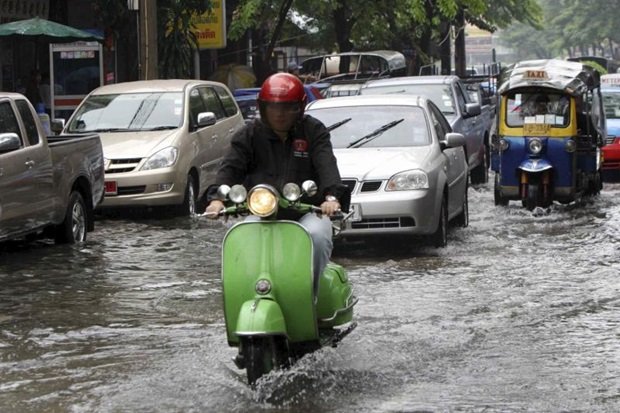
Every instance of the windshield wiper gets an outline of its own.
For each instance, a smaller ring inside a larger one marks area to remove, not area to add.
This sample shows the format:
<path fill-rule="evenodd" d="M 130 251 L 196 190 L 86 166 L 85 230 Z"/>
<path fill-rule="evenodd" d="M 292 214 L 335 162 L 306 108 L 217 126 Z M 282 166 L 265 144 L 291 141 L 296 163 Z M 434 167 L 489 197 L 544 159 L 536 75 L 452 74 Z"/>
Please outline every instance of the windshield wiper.
<path fill-rule="evenodd" d="M 384 125 L 376 129 L 370 133 L 350 143 L 347 147 L 348 148 L 361 146 L 379 136 L 384 132 L 402 122 L 405 118 L 400 118 L 402 119 L 395 120 Z"/>
<path fill-rule="evenodd" d="M 328 132 L 330 132 L 335 129 L 350 121 L 351 121 L 352 118 L 346 118 L 327 127 Z"/>
<path fill-rule="evenodd" d="M 84 130 L 79 132 L 83 133 L 87 133 L 92 132 L 92 133 L 107 132 L 120 132 L 120 131 L 124 132 L 131 131 L 130 129 L 126 128 L 98 128 L 100 129 Z"/>
<path fill-rule="evenodd" d="M 164 130 L 177 129 L 178 127 L 179 126 L 170 125 L 167 125 L 163 126 L 158 126 L 150 128 L 141 129 L 141 130 L 146 131 L 159 131 Z"/>

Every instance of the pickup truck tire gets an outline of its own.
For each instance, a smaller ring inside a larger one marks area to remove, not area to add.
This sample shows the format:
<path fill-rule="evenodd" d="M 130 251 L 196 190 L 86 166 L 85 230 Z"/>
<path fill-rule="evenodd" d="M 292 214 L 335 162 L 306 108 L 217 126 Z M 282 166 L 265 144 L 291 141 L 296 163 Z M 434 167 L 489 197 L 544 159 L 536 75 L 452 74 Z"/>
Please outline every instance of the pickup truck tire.
<path fill-rule="evenodd" d="M 86 239 L 88 219 L 86 206 L 82 196 L 78 191 L 73 191 L 70 196 L 64 221 L 55 228 L 55 242 L 61 244 L 71 244 L 79 242 L 84 242 Z"/>
<path fill-rule="evenodd" d="M 483 184 L 488 182 L 488 159 L 486 145 L 485 146 L 481 162 L 476 167 L 472 169 L 470 175 L 470 179 L 472 184 Z"/>

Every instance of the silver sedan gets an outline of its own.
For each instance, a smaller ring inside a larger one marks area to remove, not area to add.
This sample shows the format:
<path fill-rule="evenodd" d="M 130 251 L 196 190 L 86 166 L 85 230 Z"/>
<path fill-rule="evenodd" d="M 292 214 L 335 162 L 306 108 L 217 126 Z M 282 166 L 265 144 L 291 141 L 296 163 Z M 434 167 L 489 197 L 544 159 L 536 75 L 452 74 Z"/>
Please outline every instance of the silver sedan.
<path fill-rule="evenodd" d="M 439 109 L 428 98 L 417 96 L 371 95 L 318 100 L 308 105 L 306 113 L 320 120 L 330 129 L 331 139 L 342 179 L 352 191 L 351 205 L 354 213 L 341 232 L 341 236 L 347 237 L 399 234 L 429 236 L 436 247 L 444 247 L 447 243 L 448 222 L 453 220 L 462 227 L 468 226 L 468 169 L 463 147 L 465 140 L 462 134 L 452 132 L 449 124 Z"/>

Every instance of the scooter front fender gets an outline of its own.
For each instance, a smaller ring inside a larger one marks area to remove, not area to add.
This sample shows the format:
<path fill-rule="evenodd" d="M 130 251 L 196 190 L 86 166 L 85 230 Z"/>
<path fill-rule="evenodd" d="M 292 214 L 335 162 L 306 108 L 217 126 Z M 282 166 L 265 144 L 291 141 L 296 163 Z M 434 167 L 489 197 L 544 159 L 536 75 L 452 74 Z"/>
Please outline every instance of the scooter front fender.
<path fill-rule="evenodd" d="M 247 301 L 243 303 L 240 309 L 234 334 L 238 336 L 273 335 L 287 335 L 286 325 L 283 313 L 278 303 L 270 299 L 265 298 L 263 299 L 256 299 Z"/>
<path fill-rule="evenodd" d="M 526 172 L 531 172 L 533 173 L 540 172 L 552 169 L 553 167 L 548 160 L 541 158 L 530 158 L 532 159 L 527 159 L 522 162 L 521 163 L 518 168 Z"/>

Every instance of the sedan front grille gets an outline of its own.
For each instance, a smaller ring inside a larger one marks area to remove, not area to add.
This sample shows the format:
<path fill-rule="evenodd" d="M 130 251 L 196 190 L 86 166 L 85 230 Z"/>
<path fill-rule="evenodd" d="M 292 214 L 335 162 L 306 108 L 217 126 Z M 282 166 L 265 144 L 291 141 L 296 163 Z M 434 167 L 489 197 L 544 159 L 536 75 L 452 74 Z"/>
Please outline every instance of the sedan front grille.
<path fill-rule="evenodd" d="M 342 183 L 349 189 L 351 193 L 354 193 L 355 188 L 356 184 L 357 181 L 354 179 L 342 179 Z"/>
<path fill-rule="evenodd" d="M 112 159 L 108 167 L 105 171 L 105 173 L 120 173 L 129 172 L 133 171 L 137 167 L 141 160 L 141 158 L 130 158 L 128 159 Z"/>
<path fill-rule="evenodd" d="M 415 223 L 414 219 L 410 217 L 397 217 L 393 218 L 388 218 L 366 219 L 351 224 L 352 229 L 366 229 L 389 228 L 393 228 L 414 227 Z"/>
<path fill-rule="evenodd" d="M 368 181 L 363 183 L 361 188 L 361 192 L 372 192 L 376 191 L 381 187 L 382 181 Z"/>
<path fill-rule="evenodd" d="M 616 138 L 616 136 L 611 135 L 613 136 L 608 135 L 606 139 L 606 144 L 613 144 Z"/>
<path fill-rule="evenodd" d="M 140 194 L 145 192 L 146 186 L 144 185 L 140 185 L 142 186 L 133 186 L 119 187 L 117 193 L 117 195 L 133 195 Z"/>

